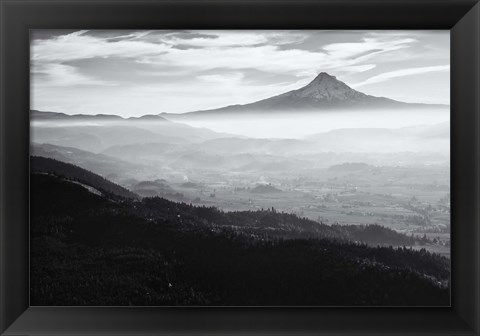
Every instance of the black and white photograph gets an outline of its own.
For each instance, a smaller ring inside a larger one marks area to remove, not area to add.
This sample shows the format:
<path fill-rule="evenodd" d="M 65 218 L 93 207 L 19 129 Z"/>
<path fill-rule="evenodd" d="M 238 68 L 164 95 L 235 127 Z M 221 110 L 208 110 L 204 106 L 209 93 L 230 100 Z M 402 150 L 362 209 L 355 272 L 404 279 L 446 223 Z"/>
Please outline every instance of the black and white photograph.
<path fill-rule="evenodd" d="M 451 305 L 450 218 L 450 30 L 80 30 L 32 29 L 30 35 L 30 300 L 31 306 L 196 306 L 443 307 Z"/>

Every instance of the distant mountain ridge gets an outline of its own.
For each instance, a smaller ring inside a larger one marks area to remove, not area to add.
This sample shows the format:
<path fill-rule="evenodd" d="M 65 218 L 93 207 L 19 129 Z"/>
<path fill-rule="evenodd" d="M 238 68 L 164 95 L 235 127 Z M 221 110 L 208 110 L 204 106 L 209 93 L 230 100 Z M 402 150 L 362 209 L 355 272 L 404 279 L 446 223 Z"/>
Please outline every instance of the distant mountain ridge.
<path fill-rule="evenodd" d="M 101 114 L 93 115 L 69 115 L 64 113 L 48 112 L 43 112 L 36 110 L 30 110 L 30 119 L 32 132 L 31 137 L 32 142 L 40 144 L 50 144 L 65 147 L 71 147 L 96 153 L 103 151 L 113 146 L 122 146 L 126 145 L 156 143 L 181 144 L 200 142 L 206 140 L 233 136 L 231 134 L 216 132 L 210 129 L 190 126 L 184 123 L 173 122 L 159 116 L 150 114 L 139 117 L 122 118 L 116 115 L 105 115 Z"/>
<path fill-rule="evenodd" d="M 232 105 L 216 109 L 191 112 L 180 114 L 171 114 L 165 113 L 159 114 L 168 118 L 174 117 L 216 116 L 227 113 L 256 113 L 306 111 L 357 109 L 363 108 L 374 109 L 382 108 L 395 109 L 418 108 L 432 108 L 447 107 L 447 105 L 435 104 L 407 103 L 383 97 L 379 97 L 368 95 L 353 89 L 343 82 L 325 72 L 321 72 L 306 86 L 272 97 L 251 103 L 242 105 Z"/>
<path fill-rule="evenodd" d="M 118 115 L 100 114 L 91 115 L 83 114 L 76 114 L 70 115 L 65 113 L 34 110 L 30 110 L 30 121 L 99 121 L 106 122 L 110 121 L 113 122 L 136 121 L 151 121 L 168 122 L 168 120 L 158 115 L 149 114 L 138 117 L 134 117 L 124 118 Z"/>
<path fill-rule="evenodd" d="M 64 113 L 30 110 L 31 121 L 49 121 L 58 120 L 81 121 L 88 120 L 120 122 L 125 121 L 151 122 L 158 121 L 176 121 L 185 118 L 209 116 L 214 116 L 238 114 L 259 113 L 306 111 L 310 112 L 322 110 L 350 110 L 366 108 L 371 109 L 401 109 L 418 108 L 422 109 L 435 108 L 447 108 L 448 105 L 437 104 L 409 103 L 399 101 L 384 97 L 377 97 L 363 93 L 352 88 L 345 83 L 325 72 L 321 72 L 308 84 L 298 89 L 251 103 L 231 105 L 215 109 L 194 111 L 179 114 L 164 112 L 156 114 L 149 114 L 137 117 L 124 118 L 117 115 L 98 114 L 94 115 L 78 114 L 69 115 Z"/>

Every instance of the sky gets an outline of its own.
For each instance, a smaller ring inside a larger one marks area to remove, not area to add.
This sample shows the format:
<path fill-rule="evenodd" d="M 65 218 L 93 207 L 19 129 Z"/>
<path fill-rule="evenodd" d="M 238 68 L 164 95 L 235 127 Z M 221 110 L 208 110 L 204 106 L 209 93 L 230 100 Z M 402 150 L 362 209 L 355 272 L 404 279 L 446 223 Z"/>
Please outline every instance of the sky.
<path fill-rule="evenodd" d="M 126 117 L 166 112 L 178 113 L 217 108 L 229 105 L 250 103 L 305 86 L 320 72 L 327 72 L 353 88 L 367 94 L 386 97 L 406 102 L 450 104 L 450 31 L 320 31 L 315 30 L 271 31 L 262 30 L 250 31 L 205 30 L 189 31 L 170 30 L 138 31 L 112 30 L 32 30 L 31 35 L 31 108 L 43 111 L 61 112 L 69 114 L 114 114 Z"/>

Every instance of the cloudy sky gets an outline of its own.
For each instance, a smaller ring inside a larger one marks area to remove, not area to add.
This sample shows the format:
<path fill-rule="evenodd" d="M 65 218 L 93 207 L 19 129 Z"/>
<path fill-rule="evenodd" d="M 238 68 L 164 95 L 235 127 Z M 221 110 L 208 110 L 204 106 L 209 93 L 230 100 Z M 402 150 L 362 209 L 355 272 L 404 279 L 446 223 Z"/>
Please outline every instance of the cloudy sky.
<path fill-rule="evenodd" d="M 252 102 L 298 88 L 308 83 L 320 72 L 328 72 L 353 88 L 368 94 L 409 102 L 449 104 L 449 31 L 187 31 L 144 31 L 98 30 L 67 31 L 61 30 L 34 30 L 31 35 L 31 108 L 44 111 L 93 114 L 101 113 L 134 116 L 164 112 L 179 113 Z"/>

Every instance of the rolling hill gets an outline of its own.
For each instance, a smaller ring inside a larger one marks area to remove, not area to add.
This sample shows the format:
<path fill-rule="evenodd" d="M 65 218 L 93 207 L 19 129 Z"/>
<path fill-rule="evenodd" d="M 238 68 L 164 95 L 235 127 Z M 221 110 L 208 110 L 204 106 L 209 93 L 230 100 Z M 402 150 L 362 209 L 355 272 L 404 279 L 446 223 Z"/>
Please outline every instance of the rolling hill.
<path fill-rule="evenodd" d="M 30 168 L 32 173 L 41 173 L 50 174 L 83 184 L 101 192 L 103 194 L 116 198 L 120 197 L 125 198 L 138 199 L 138 195 L 106 179 L 101 176 L 71 164 L 48 158 L 34 156 L 30 158 Z"/>
<path fill-rule="evenodd" d="M 142 174 L 148 174 L 149 168 L 141 163 L 137 162 L 129 162 L 123 159 L 101 154 L 99 154 L 71 147 L 60 146 L 49 144 L 44 144 L 32 143 L 30 147 L 30 155 L 53 159 L 78 166 L 89 171 L 94 171 L 98 174 L 117 183 L 127 178 L 130 179 Z"/>
<path fill-rule="evenodd" d="M 147 115 L 136 118 L 124 118 L 114 115 L 69 115 L 61 113 L 30 110 L 31 138 L 33 142 L 41 144 L 45 143 L 67 147 L 72 147 L 97 153 L 113 146 L 150 143 L 186 144 L 202 142 L 206 140 L 233 136 L 229 134 L 217 132 L 204 128 L 194 127 L 180 123 L 168 121 L 158 115 Z"/>

